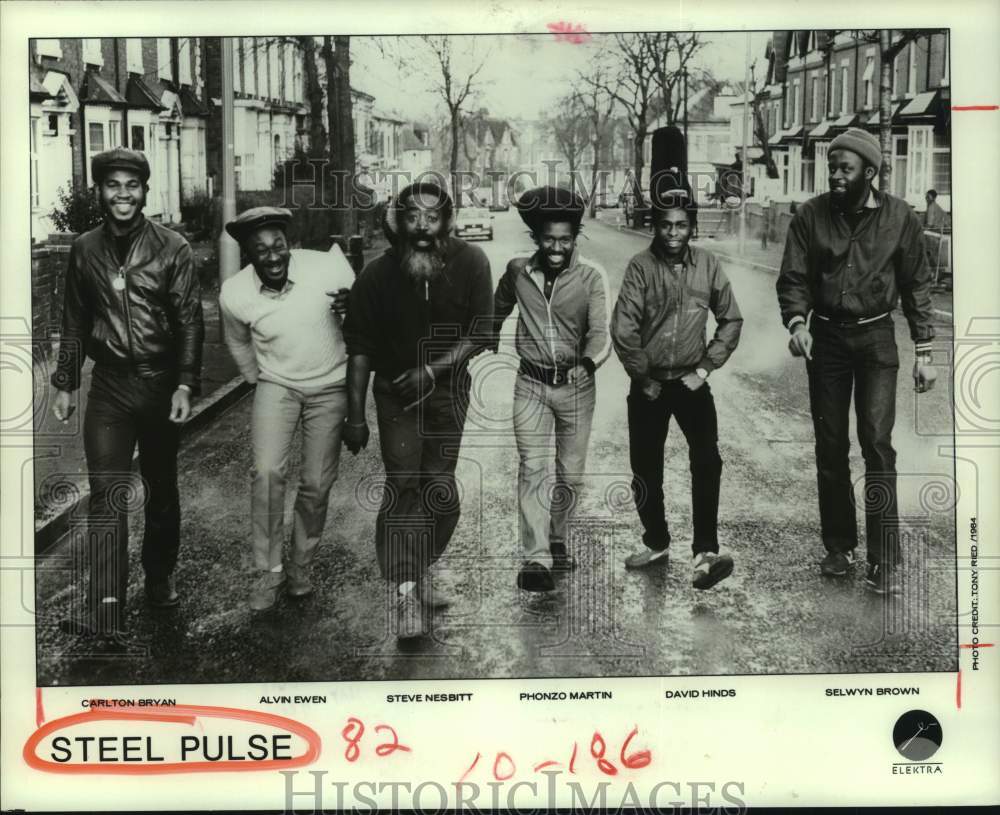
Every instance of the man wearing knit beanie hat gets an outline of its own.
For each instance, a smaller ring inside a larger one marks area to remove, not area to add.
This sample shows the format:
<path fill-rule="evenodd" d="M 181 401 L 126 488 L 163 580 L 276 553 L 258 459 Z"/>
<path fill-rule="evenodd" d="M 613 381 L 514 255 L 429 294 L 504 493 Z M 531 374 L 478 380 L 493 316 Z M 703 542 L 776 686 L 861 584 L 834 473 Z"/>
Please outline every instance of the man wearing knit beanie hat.
<path fill-rule="evenodd" d="M 913 384 L 918 394 L 932 389 L 937 375 L 931 364 L 931 342 L 934 336 L 929 274 L 920 221 L 905 201 L 872 188 L 883 159 L 877 138 L 863 130 L 851 128 L 833 140 L 828 151 L 829 191 L 802 204 L 790 224 L 777 287 L 781 318 L 791 334 L 790 353 L 805 358 L 816 444 L 817 474 L 822 540 L 827 552 L 821 564 L 822 575 L 842 578 L 852 569 L 858 538 L 849 461 L 849 410 L 853 391 L 860 444 L 866 467 L 865 495 L 867 563 L 866 584 L 879 594 L 900 594 L 900 536 L 896 492 L 896 454 L 890 439 L 894 423 L 899 359 L 891 313 L 900 302 L 915 348 Z"/>

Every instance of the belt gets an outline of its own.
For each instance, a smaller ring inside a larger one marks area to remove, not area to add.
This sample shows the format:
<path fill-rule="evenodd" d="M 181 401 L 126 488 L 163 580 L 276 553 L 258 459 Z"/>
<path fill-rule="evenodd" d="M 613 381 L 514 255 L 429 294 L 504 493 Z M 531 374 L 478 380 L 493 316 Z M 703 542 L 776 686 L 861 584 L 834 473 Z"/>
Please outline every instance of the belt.
<path fill-rule="evenodd" d="M 532 379 L 551 386 L 558 386 L 567 384 L 568 380 L 568 374 L 571 368 L 551 368 L 540 366 L 521 358 L 519 372 Z"/>
<path fill-rule="evenodd" d="M 827 316 L 813 310 L 813 315 L 819 319 L 842 328 L 846 328 L 864 325 L 878 321 L 888 317 L 890 312 L 886 312 L 876 316 L 857 319 L 845 320 L 840 320 Z"/>

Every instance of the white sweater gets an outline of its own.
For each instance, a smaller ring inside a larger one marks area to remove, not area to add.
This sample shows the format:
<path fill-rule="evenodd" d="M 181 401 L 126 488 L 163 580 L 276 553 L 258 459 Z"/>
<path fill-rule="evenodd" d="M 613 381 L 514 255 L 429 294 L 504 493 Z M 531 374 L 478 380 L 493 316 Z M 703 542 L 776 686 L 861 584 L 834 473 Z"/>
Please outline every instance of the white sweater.
<path fill-rule="evenodd" d="M 250 264 L 224 282 L 220 294 L 220 304 L 226 343 L 244 378 L 251 383 L 262 380 L 297 389 L 315 389 L 343 383 L 346 376 L 346 352 L 339 318 L 330 310 L 331 298 L 325 293 L 353 286 L 355 275 L 342 251 L 336 245 L 327 253 L 309 250 L 292 250 L 286 286 L 281 292 L 266 289 Z"/>

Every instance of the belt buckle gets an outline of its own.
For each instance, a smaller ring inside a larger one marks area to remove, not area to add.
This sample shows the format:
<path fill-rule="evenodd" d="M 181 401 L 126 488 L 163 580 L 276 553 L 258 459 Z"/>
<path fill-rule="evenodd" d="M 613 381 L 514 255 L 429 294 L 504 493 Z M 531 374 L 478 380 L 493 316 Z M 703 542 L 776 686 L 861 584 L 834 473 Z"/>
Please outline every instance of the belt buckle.
<path fill-rule="evenodd" d="M 552 383 L 555 387 L 556 386 L 563 384 L 563 373 L 557 368 L 553 370 Z"/>

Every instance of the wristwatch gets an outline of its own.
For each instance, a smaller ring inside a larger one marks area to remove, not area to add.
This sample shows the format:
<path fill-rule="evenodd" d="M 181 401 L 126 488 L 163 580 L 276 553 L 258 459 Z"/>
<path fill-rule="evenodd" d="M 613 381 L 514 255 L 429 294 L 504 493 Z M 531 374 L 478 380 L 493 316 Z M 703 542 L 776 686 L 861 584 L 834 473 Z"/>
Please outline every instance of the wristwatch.
<path fill-rule="evenodd" d="M 707 380 L 709 373 L 706 369 L 700 367 L 695 370 L 696 375 L 703 380 Z"/>

